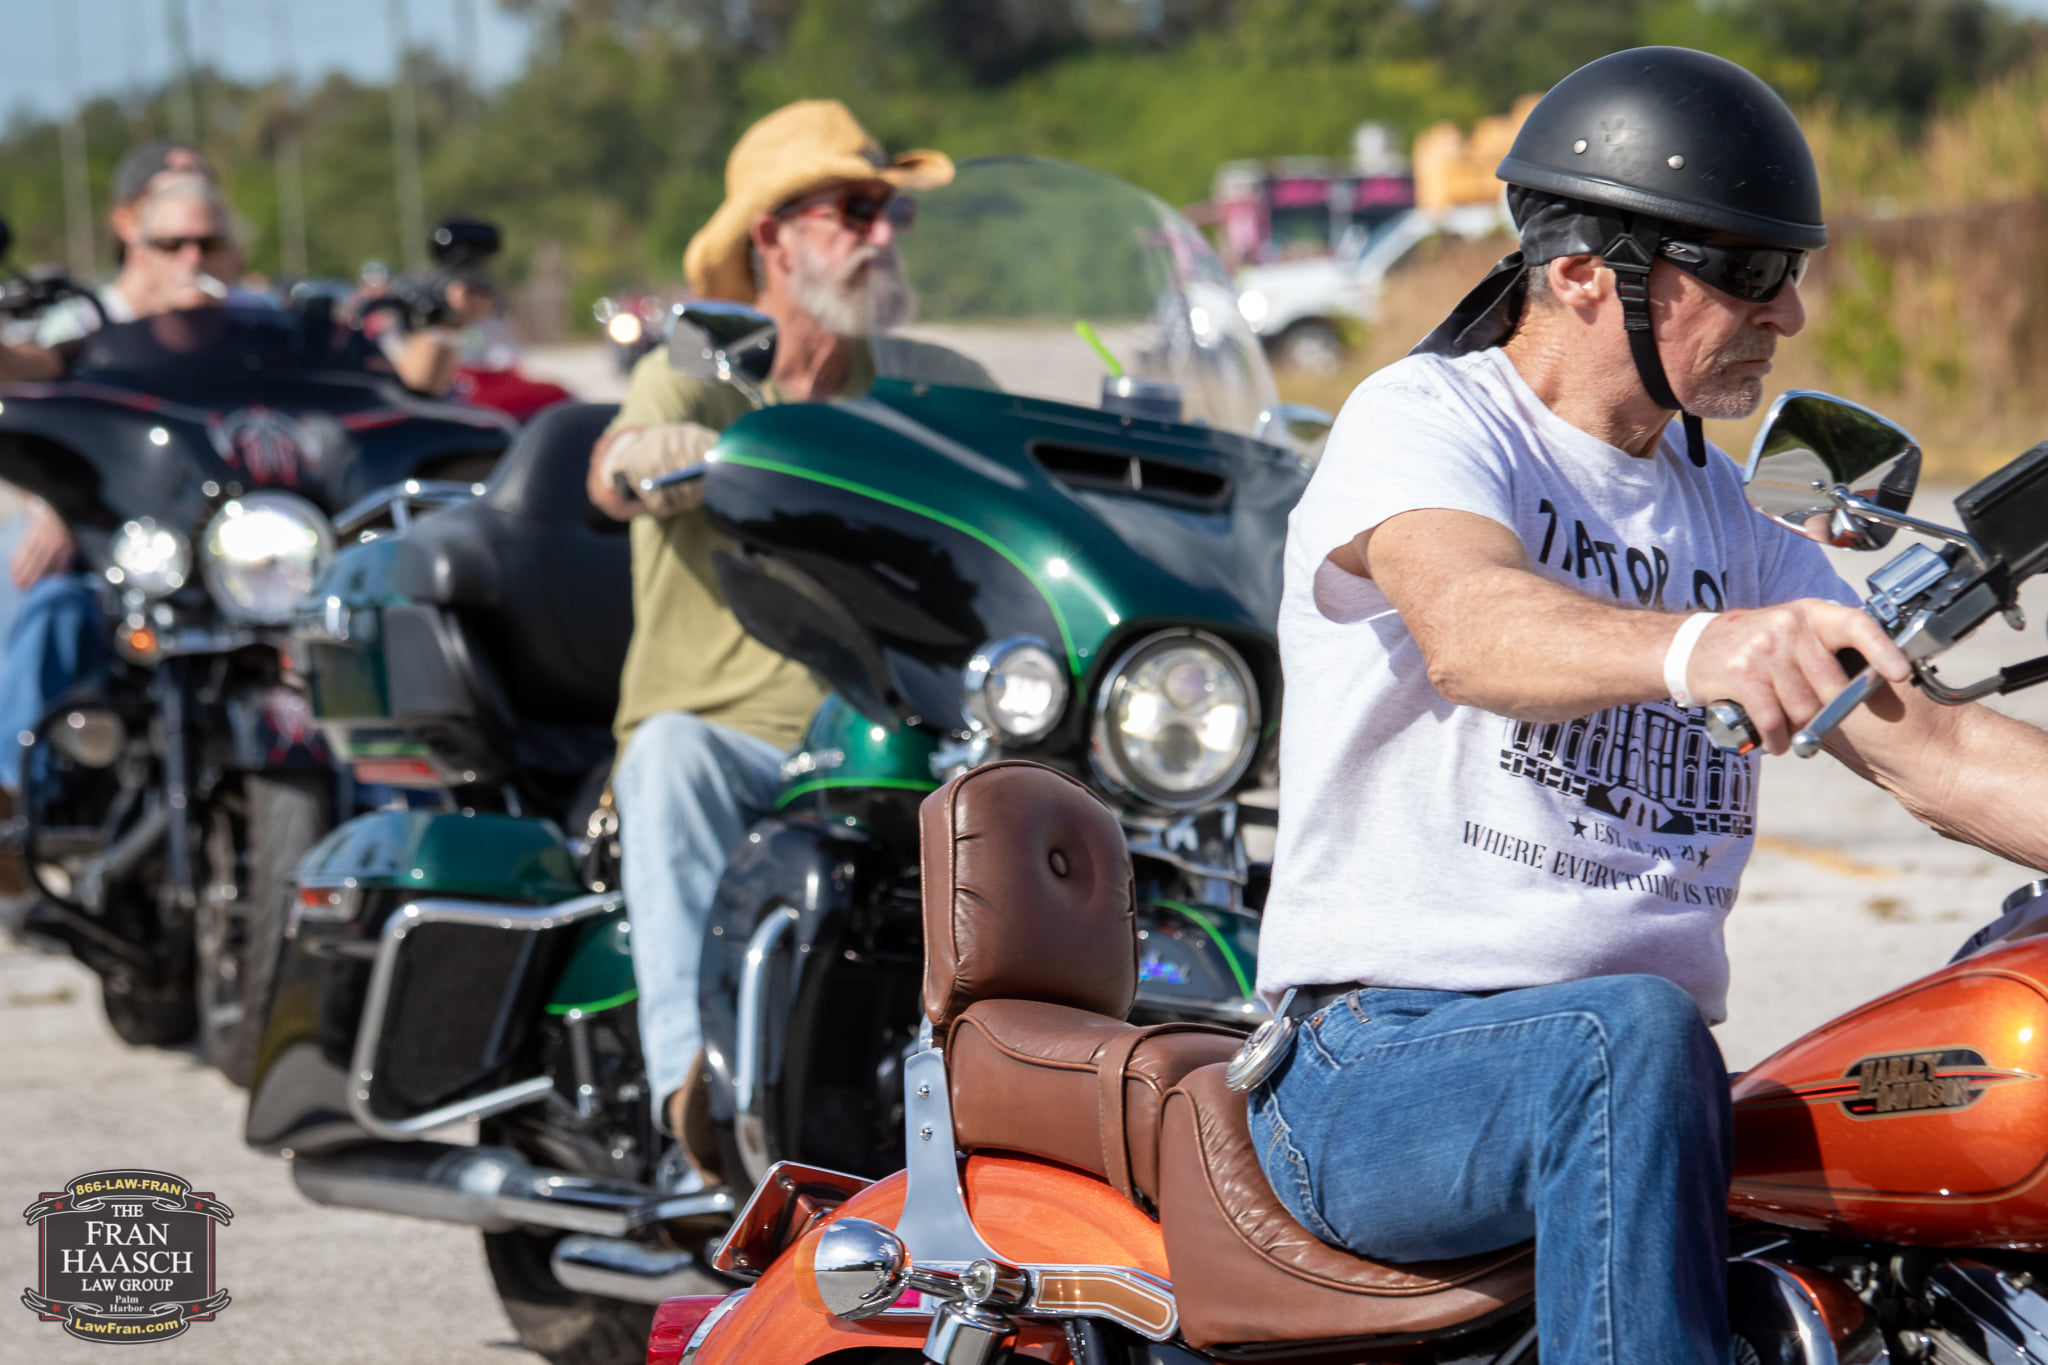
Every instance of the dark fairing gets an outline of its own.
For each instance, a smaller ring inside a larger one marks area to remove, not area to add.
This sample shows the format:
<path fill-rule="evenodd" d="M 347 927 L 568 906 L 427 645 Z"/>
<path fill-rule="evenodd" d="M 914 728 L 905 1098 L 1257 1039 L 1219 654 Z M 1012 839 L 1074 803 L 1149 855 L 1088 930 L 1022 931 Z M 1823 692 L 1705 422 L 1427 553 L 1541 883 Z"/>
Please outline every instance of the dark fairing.
<path fill-rule="evenodd" d="M 316 313 L 209 308 L 105 328 L 91 338 L 70 374 L 59 382 L 0 385 L 0 478 L 44 497 L 79 530 L 89 558 L 123 520 L 148 515 L 162 524 L 197 527 L 219 497 L 263 487 L 295 491 L 331 513 L 367 493 L 410 477 L 481 478 L 510 441 L 510 422 L 495 413 L 422 398 L 403 388 L 359 335 Z"/>

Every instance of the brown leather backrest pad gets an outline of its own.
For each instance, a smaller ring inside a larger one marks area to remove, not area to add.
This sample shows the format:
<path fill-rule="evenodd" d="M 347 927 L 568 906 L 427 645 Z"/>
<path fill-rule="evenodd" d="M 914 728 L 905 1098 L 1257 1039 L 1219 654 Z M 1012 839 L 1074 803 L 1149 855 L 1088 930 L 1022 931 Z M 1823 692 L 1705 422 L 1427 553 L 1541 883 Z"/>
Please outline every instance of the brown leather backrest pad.
<path fill-rule="evenodd" d="M 1135 999 L 1137 968 L 1131 865 L 1121 826 L 1106 806 L 1075 779 L 1041 765 L 1011 759 L 986 765 L 955 778 L 925 799 L 920 808 L 922 887 L 925 940 L 924 1004 L 930 1020 L 942 1032 L 974 1001 L 986 999 L 1037 1000 L 1123 1019 Z"/>
<path fill-rule="evenodd" d="M 1149 1200 L 1158 1202 L 1158 1120 L 1165 1095 L 1189 1072 L 1230 1058 L 1243 1038 L 1223 1027 L 1188 1025 L 1169 1031 L 1150 1031 L 1097 1014 L 1037 1002 L 994 1000 L 973 1004 L 954 1025 L 947 1053 L 956 1143 L 967 1151 L 996 1149 L 1021 1151 L 1106 1177 L 1117 1156 L 1110 1144 L 1121 1141 L 1132 1184 Z M 1136 1040 L 1124 1070 L 1123 1126 L 1117 1133 L 1102 1121 L 1099 1064 L 1115 1039 Z"/>
<path fill-rule="evenodd" d="M 1183 1333 L 1197 1349 L 1227 1343 L 1318 1340 L 1438 1331 L 1491 1316 L 1533 1293 L 1533 1255 L 1528 1244 L 1485 1255 L 1448 1262 L 1401 1264 L 1374 1262 L 1327 1245 L 1296 1222 L 1271 1191 L 1251 1140 L 1244 1097 L 1227 1090 L 1220 1065 L 1191 1072 L 1165 1100 L 1160 1139 L 1160 1216 Z"/>

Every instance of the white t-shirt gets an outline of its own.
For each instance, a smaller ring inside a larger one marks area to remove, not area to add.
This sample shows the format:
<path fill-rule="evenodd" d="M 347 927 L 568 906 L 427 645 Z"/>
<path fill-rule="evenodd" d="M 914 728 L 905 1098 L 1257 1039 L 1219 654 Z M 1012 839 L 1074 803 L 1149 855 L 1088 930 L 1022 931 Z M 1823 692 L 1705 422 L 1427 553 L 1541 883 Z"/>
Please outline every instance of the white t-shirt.
<path fill-rule="evenodd" d="M 1728 972 L 1722 930 L 1753 840 L 1757 776 L 1754 760 L 1713 749 L 1700 713 L 1663 701 L 1614 707 L 1565 724 L 1528 724 L 1448 701 L 1431 685 L 1420 649 L 1377 585 L 1327 563 L 1330 552 L 1402 511 L 1446 508 L 1488 517 L 1516 533 L 1539 572 L 1606 602 L 1673 613 L 1764 605 L 1805 597 L 1856 602 L 1814 543 L 1771 522 L 1746 504 L 1737 465 L 1716 450 L 1696 469 L 1673 422 L 1653 457 L 1635 458 L 1562 420 L 1541 402 L 1500 349 L 1460 357 L 1414 356 L 1373 375 L 1347 400 L 1309 487 L 1290 518 L 1278 634 L 1285 680 L 1278 841 L 1261 936 L 1259 990 L 1271 1003 L 1289 986 L 1347 982 L 1460 991 L 1513 988 L 1619 973 L 1663 974 L 1689 991 L 1711 1021 L 1723 1018 Z"/>

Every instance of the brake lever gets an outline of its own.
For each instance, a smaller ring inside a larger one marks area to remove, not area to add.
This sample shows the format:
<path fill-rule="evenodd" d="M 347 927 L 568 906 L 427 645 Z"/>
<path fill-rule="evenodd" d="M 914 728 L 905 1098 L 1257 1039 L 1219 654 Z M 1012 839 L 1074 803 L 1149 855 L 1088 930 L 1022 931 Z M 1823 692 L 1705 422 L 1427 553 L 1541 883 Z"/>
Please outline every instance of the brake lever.
<path fill-rule="evenodd" d="M 1881 674 L 1866 665 L 1808 724 L 1793 736 L 1791 747 L 1793 753 L 1802 758 L 1811 757 L 1821 749 L 1826 736 L 1841 724 L 1884 680 Z"/>
<path fill-rule="evenodd" d="M 613 489 L 623 501 L 630 503 L 639 502 L 644 494 L 700 480 L 706 476 L 710 465 L 706 462 L 634 482 L 621 472 L 613 476 Z"/>

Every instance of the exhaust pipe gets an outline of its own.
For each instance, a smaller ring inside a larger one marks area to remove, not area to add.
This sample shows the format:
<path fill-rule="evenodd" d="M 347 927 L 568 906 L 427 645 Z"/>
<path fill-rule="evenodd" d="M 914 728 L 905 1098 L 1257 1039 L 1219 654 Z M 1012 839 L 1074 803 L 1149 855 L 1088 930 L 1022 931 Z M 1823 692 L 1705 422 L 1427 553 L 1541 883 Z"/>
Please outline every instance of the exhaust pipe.
<path fill-rule="evenodd" d="M 488 1232 L 503 1232 L 521 1224 L 616 1239 L 651 1221 L 674 1216 L 657 1190 L 631 1182 L 588 1177 L 537 1167 L 510 1148 L 419 1142 L 399 1144 L 368 1144 L 292 1159 L 293 1178 L 300 1191 L 315 1203 L 385 1212 L 473 1226 Z M 720 1191 L 727 1207 L 728 1211 L 732 1203 L 730 1195 Z"/>
<path fill-rule="evenodd" d="M 678 1296 L 727 1292 L 730 1286 L 705 1272 L 693 1254 L 613 1238 L 573 1235 L 558 1241 L 551 1256 L 551 1271 L 557 1281 L 569 1290 L 622 1301 L 653 1304 Z"/>

